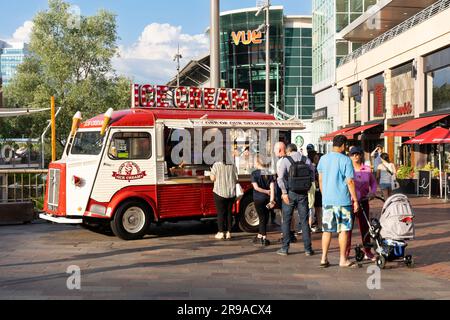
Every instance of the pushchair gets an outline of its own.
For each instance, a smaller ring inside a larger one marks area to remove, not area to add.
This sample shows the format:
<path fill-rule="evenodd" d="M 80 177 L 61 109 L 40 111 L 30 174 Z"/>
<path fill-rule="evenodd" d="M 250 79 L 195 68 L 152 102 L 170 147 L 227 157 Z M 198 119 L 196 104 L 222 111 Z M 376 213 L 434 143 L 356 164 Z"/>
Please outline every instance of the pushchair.
<path fill-rule="evenodd" d="M 377 265 L 382 269 L 386 268 L 386 262 L 402 261 L 410 268 L 414 267 L 414 258 L 410 255 L 406 255 L 407 241 L 415 239 L 414 217 L 409 200 L 404 194 L 397 194 L 390 197 L 386 202 L 383 198 L 375 197 L 384 202 L 380 220 L 374 218 L 369 221 L 369 219 L 361 204 L 362 212 L 369 225 L 369 233 L 373 243 L 373 247 L 378 254 L 377 261 Z M 359 245 L 355 250 L 357 263 L 363 261 L 365 254 L 363 250 L 363 246 Z"/>

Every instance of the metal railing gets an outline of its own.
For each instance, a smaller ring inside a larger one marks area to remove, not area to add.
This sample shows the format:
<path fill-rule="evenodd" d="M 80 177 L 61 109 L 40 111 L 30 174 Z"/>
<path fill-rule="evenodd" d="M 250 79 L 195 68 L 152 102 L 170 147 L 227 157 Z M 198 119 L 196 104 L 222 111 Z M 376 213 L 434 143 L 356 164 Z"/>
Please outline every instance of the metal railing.
<path fill-rule="evenodd" d="M 45 195 L 46 182 L 47 170 L 0 170 L 0 203 L 35 202 L 43 203 Z"/>
<path fill-rule="evenodd" d="M 426 8 L 420 12 L 413 16 L 376 38 L 341 59 L 339 66 L 340 67 L 346 64 L 372 50 L 376 48 L 382 44 L 394 38 L 416 26 L 429 19 L 441 12 L 450 8 L 450 0 L 441 0 Z"/>

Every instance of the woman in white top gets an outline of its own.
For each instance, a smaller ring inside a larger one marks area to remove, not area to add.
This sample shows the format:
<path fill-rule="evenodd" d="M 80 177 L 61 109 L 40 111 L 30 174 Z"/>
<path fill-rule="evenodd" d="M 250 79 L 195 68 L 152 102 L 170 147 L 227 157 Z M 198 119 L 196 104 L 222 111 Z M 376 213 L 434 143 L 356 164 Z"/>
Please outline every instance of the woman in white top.
<path fill-rule="evenodd" d="M 384 152 L 381 156 L 382 163 L 377 167 L 377 180 L 379 184 L 382 191 L 383 195 L 386 200 L 392 195 L 392 183 L 396 178 L 396 169 L 394 164 L 390 162 L 389 155 Z"/>
<path fill-rule="evenodd" d="M 232 220 L 232 211 L 233 205 L 236 199 L 236 185 L 238 181 L 238 170 L 234 164 L 226 164 L 222 162 L 217 162 L 212 168 L 210 178 L 214 183 L 214 198 L 216 206 L 218 218 L 218 227 L 219 231 L 215 238 L 219 240 L 231 240 Z"/>

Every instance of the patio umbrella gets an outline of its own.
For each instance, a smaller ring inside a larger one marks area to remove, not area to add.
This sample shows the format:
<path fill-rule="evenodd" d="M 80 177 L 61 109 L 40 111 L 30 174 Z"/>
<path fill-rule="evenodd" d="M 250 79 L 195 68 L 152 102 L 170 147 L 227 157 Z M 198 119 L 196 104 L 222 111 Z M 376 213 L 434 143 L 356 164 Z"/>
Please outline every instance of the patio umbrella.
<path fill-rule="evenodd" d="M 450 143 L 450 130 L 442 127 L 438 127 L 433 129 L 406 142 L 405 144 L 418 144 L 422 145 L 425 144 L 444 145 Z M 442 156 L 442 150 L 439 150 L 439 167 L 441 187 L 441 198 L 442 196 Z M 447 180 L 446 178 L 445 195 L 447 200 Z"/>

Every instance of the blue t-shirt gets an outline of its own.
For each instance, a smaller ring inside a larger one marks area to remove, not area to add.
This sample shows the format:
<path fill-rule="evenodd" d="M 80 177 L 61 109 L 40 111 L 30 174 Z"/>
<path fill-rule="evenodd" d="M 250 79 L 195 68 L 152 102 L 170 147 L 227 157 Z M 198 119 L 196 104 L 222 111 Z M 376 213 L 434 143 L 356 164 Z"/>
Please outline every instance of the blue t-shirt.
<path fill-rule="evenodd" d="M 333 152 L 322 157 L 317 168 L 319 174 L 322 174 L 323 194 L 323 206 L 351 206 L 352 204 L 351 197 L 346 180 L 354 178 L 354 168 L 351 159 L 345 155 L 335 152 Z"/>

